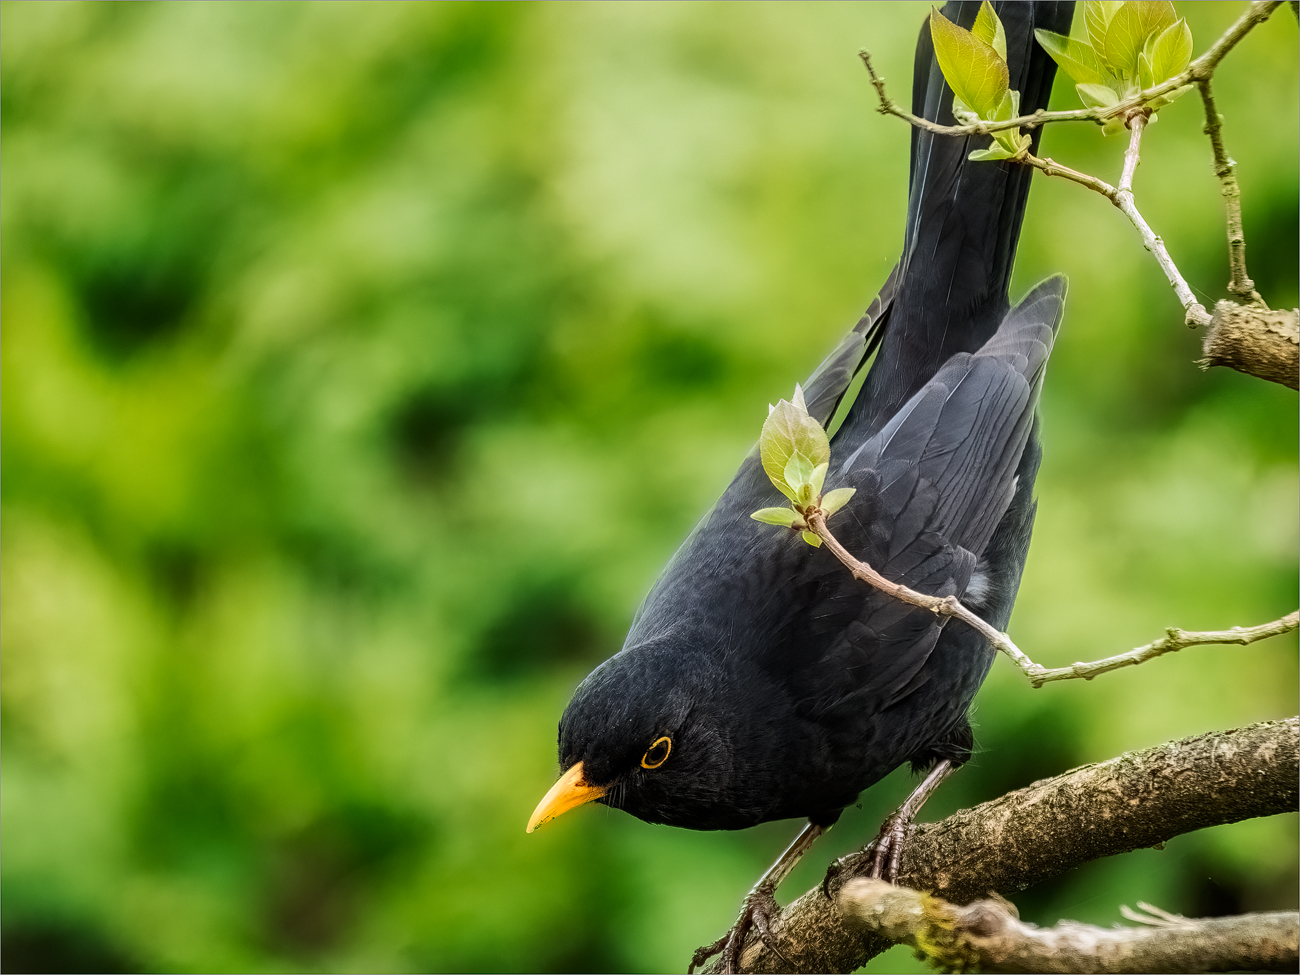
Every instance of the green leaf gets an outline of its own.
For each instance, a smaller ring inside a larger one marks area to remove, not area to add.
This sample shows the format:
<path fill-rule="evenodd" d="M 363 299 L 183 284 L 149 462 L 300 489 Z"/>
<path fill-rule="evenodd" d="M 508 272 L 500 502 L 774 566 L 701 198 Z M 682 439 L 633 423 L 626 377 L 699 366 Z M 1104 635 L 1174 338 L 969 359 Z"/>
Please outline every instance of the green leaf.
<path fill-rule="evenodd" d="M 987 149 L 981 150 L 974 150 L 968 154 L 968 159 L 972 161 L 995 161 L 1008 159 L 1016 155 L 1016 152 L 1010 151 L 999 145 L 995 145 Z"/>
<path fill-rule="evenodd" d="M 829 462 L 829 441 L 822 426 L 803 409 L 792 403 L 783 400 L 770 410 L 759 440 L 762 464 L 771 481 L 786 496 L 795 501 L 796 493 L 786 482 L 786 466 L 797 451 L 807 460 L 809 473 L 819 464 Z"/>
<path fill-rule="evenodd" d="M 787 485 L 796 491 L 803 485 L 809 485 L 812 478 L 814 467 L 810 460 L 797 450 L 789 459 L 783 472 L 784 479 Z M 806 503 L 806 499 L 800 498 L 801 503 Z"/>
<path fill-rule="evenodd" d="M 982 0 L 981 6 L 971 32 L 977 38 L 991 45 L 1003 60 L 1007 59 L 1006 36 L 1002 22 L 988 0 Z"/>
<path fill-rule="evenodd" d="M 814 496 L 821 494 L 825 478 L 828 468 L 828 463 L 822 463 L 815 468 L 810 479 L 811 488 Z"/>
<path fill-rule="evenodd" d="M 1008 90 L 991 116 L 989 121 L 1007 121 L 1017 116 L 1019 104 L 1019 92 Z"/>
<path fill-rule="evenodd" d="M 965 125 L 969 125 L 980 121 L 979 114 L 973 111 L 958 97 L 954 94 L 953 107 L 953 114 L 959 123 Z"/>
<path fill-rule="evenodd" d="M 803 391 L 800 384 L 796 383 L 793 396 L 791 401 L 794 406 L 806 413 L 807 409 Z"/>
<path fill-rule="evenodd" d="M 1120 100 L 1118 93 L 1109 87 L 1097 84 L 1077 84 L 1076 90 L 1084 104 L 1090 108 L 1108 108 L 1118 104 Z"/>
<path fill-rule="evenodd" d="M 829 518 L 844 506 L 857 491 L 853 488 L 840 488 L 826 493 L 822 498 L 819 505 L 823 510 L 825 517 Z"/>
<path fill-rule="evenodd" d="M 1161 83 L 1177 75 L 1186 69 L 1190 62 L 1193 48 L 1193 40 L 1191 32 L 1185 21 L 1181 19 L 1174 24 L 1148 39 L 1144 52 L 1149 61 L 1150 71 L 1153 79 L 1152 85 Z"/>
<path fill-rule="evenodd" d="M 1154 86 L 1153 73 L 1152 75 L 1150 59 L 1145 51 L 1139 55 L 1138 62 L 1138 87 L 1141 89 L 1146 89 Z M 1148 39 L 1148 47 L 1150 43 L 1150 39 Z"/>
<path fill-rule="evenodd" d="M 1084 6 L 1086 34 L 1096 53 L 1104 52 L 1108 26 L 1115 13 L 1123 4 L 1123 0 L 1087 0 Z"/>
<path fill-rule="evenodd" d="M 1039 43 L 1071 79 L 1078 83 L 1103 84 L 1107 81 L 1104 68 L 1093 47 L 1076 39 L 1040 29 L 1034 32 Z"/>
<path fill-rule="evenodd" d="M 770 507 L 761 509 L 752 513 L 750 517 L 755 520 L 764 523 L 788 528 L 793 526 L 796 514 L 791 508 Z"/>
<path fill-rule="evenodd" d="M 986 118 L 996 109 L 1009 85 L 1009 76 L 1007 64 L 990 44 L 976 37 L 970 32 L 952 23 L 935 8 L 929 20 L 936 56 L 944 76 L 956 96 L 982 118 Z"/>
<path fill-rule="evenodd" d="M 1107 120 L 1103 125 L 1102 130 L 1104 136 L 1109 136 L 1121 133 L 1126 130 L 1126 123 L 1122 117 L 1115 117 Z"/>
<path fill-rule="evenodd" d="M 1174 24 L 1177 18 L 1170 0 L 1128 0 L 1114 14 L 1107 28 L 1104 54 L 1108 63 L 1127 80 L 1136 81 L 1139 74 L 1139 56 L 1148 37 Z"/>
<path fill-rule="evenodd" d="M 821 547 L 822 542 L 819 536 L 814 533 L 806 530 L 802 535 L 803 540 L 808 544 L 814 547 Z"/>
<path fill-rule="evenodd" d="M 1153 110 L 1157 110 L 1171 103 L 1181 97 L 1193 88 L 1193 85 L 1184 85 L 1152 100 L 1148 103 Z M 1153 115 L 1151 120 L 1154 121 L 1156 117 Z"/>

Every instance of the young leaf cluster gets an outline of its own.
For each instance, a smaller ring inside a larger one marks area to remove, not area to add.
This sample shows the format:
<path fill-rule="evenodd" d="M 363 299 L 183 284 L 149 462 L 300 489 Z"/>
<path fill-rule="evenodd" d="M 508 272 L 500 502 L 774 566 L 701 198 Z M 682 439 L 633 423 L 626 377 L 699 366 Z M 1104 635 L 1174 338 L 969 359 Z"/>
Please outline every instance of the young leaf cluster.
<path fill-rule="evenodd" d="M 821 424 L 808 414 L 802 388 L 796 385 L 792 401 L 781 400 L 776 406 L 771 406 L 759 442 L 762 465 L 773 485 L 791 501 L 791 508 L 763 508 L 750 516 L 757 521 L 801 531 L 804 540 L 815 547 L 821 545 L 821 539 L 808 529 L 807 515 L 818 508 L 826 519 L 839 510 L 855 494 L 855 489 L 844 488 L 822 493 L 830 456 L 829 439 Z"/>
<path fill-rule="evenodd" d="M 945 78 L 954 93 L 953 114 L 963 124 L 1006 121 L 1019 116 L 1020 93 L 1010 89 L 1005 32 L 1000 19 L 987 0 L 983 0 L 974 25 L 969 31 L 953 23 L 936 9 L 931 10 L 930 27 L 937 60 Z M 993 133 L 994 144 L 988 149 L 973 151 L 968 158 L 974 160 L 995 160 L 1012 158 L 1024 151 L 1030 143 L 1030 137 L 1017 128 L 999 130 Z"/>
<path fill-rule="evenodd" d="M 1192 34 L 1184 19 L 1177 18 L 1171 0 L 1087 0 L 1084 5 L 1083 34 L 1068 37 L 1041 29 L 1034 31 L 1039 43 L 1076 84 L 1076 90 L 1086 107 L 1109 108 L 1183 72 L 1190 62 L 1193 46 Z M 1148 102 L 1147 109 L 1159 109 L 1191 88 L 1184 86 Z M 1107 135 L 1123 129 L 1124 118 L 1113 118 L 1104 125 Z"/>

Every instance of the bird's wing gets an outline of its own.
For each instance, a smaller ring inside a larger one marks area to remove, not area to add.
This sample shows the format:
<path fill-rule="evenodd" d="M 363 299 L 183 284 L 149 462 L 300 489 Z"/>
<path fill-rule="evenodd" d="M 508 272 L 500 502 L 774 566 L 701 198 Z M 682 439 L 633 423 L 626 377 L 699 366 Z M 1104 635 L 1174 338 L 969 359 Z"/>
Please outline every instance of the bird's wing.
<path fill-rule="evenodd" d="M 1029 437 L 1045 366 L 1064 305 L 1066 279 L 1058 276 L 1041 283 L 1007 316 L 994 336 L 977 353 L 954 355 L 923 388 L 916 393 L 883 428 L 839 464 L 837 476 L 851 486 L 869 470 L 874 476 L 866 486 L 876 492 L 873 502 L 876 517 L 893 522 L 887 550 L 876 553 L 890 562 L 901 555 L 922 532 L 932 532 L 977 554 L 984 551 L 1015 490 L 1015 471 Z"/>
<path fill-rule="evenodd" d="M 1063 308 L 1066 281 L 1058 276 L 1041 284 L 1005 318 L 997 333 L 978 353 L 955 355 L 875 436 L 845 460 L 827 487 L 854 486 L 859 493 L 832 522 L 832 530 L 849 551 L 888 578 L 928 595 L 962 595 L 1016 490 L 1016 470 L 1030 436 L 1044 367 Z M 800 694 L 818 711 L 849 706 L 884 708 L 912 693 L 925 680 L 922 672 L 945 624 L 940 618 L 865 586 L 828 558 L 808 559 L 804 573 L 818 575 L 818 596 L 811 611 L 817 628 L 828 635 L 820 678 Z"/>

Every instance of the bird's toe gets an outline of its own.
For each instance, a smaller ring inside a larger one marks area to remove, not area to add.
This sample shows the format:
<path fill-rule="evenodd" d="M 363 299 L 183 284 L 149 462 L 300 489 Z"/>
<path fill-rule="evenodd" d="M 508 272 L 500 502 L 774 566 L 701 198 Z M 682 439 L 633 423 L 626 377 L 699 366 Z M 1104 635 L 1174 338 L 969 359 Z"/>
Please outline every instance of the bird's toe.
<path fill-rule="evenodd" d="M 898 873 L 902 853 L 907 841 L 911 828 L 910 820 L 896 814 L 888 817 L 882 825 L 881 830 L 866 850 L 867 862 L 866 876 L 875 879 L 882 879 L 889 883 L 894 883 Z"/>
<path fill-rule="evenodd" d="M 721 954 L 719 972 L 729 975 L 740 971 L 741 957 L 749 931 L 753 929 L 766 947 L 771 951 L 786 965 L 790 964 L 779 948 L 774 928 L 780 916 L 780 909 L 775 900 L 774 891 L 766 886 L 758 886 L 747 895 L 735 924 L 725 935 L 712 944 L 696 949 L 687 972 L 692 973 L 714 955 Z"/>

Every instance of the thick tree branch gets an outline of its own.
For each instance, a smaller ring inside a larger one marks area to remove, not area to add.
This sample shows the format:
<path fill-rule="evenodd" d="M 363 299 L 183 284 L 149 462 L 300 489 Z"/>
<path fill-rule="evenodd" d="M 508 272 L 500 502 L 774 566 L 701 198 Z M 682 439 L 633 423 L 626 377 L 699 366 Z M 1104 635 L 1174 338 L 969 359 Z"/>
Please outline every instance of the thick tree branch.
<path fill-rule="evenodd" d="M 961 903 L 994 893 L 1009 894 L 1099 858 L 1156 845 L 1188 831 L 1296 810 L 1300 794 L 1300 717 L 1172 742 L 1065 773 L 934 823 L 917 827 L 904 850 L 897 879 L 899 884 Z M 885 939 L 853 929 L 819 885 L 788 905 L 776 927 L 780 948 L 796 971 L 850 972 L 890 945 Z M 766 947 L 750 942 L 742 956 L 742 969 L 756 972 L 783 972 L 782 962 Z M 861 852 L 846 860 L 843 869 L 827 880 L 832 899 L 851 876 Z"/>
<path fill-rule="evenodd" d="M 1124 912 L 1129 919 L 1141 921 L 1145 926 L 1104 928 L 1067 921 L 1047 929 L 1020 921 L 1013 905 L 997 897 L 959 906 L 936 897 L 881 881 L 862 879 L 845 884 L 837 900 L 842 913 L 891 941 L 909 944 L 933 964 L 945 970 L 970 970 L 973 966 L 984 972 L 1036 973 L 1222 972 L 1226 971 L 1295 972 L 1300 958 L 1300 915 L 1292 911 L 1199 919 L 1184 918 L 1141 904 L 1147 913 Z"/>
<path fill-rule="evenodd" d="M 1199 362 L 1202 367 L 1225 365 L 1247 374 L 1296 389 L 1300 386 L 1300 310 L 1270 310 L 1221 301 L 1216 306 L 1211 325 L 1203 344 L 1204 359 Z"/>

